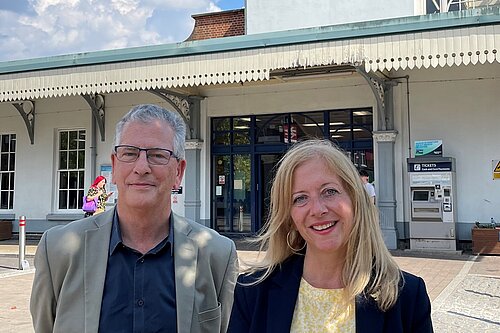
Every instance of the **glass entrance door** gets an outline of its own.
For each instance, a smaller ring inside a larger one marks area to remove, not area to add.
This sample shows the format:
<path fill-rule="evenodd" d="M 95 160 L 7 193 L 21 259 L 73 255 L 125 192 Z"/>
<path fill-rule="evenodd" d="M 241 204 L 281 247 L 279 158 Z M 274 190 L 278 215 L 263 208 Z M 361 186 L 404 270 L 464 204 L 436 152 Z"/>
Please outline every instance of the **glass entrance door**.
<path fill-rule="evenodd" d="M 249 154 L 235 154 L 233 155 L 221 155 L 215 157 L 214 197 L 215 229 L 220 232 L 250 232 L 252 223 L 251 208 L 252 197 L 251 184 L 251 159 Z"/>
<path fill-rule="evenodd" d="M 256 154 L 254 173 L 251 167 L 251 154 L 221 155 L 215 157 L 214 201 L 215 229 L 220 232 L 229 233 L 253 233 L 258 231 L 266 221 L 269 211 L 270 198 L 269 197 L 276 166 L 283 153 L 271 153 L 269 154 Z"/>

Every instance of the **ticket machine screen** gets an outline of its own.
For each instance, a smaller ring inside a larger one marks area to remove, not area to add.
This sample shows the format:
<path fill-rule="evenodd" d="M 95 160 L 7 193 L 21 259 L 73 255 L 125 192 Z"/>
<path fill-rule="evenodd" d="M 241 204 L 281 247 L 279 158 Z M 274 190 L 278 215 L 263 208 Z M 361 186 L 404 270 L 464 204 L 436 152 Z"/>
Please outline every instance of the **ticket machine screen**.
<path fill-rule="evenodd" d="M 412 220 L 442 221 L 442 217 L 441 212 L 442 212 L 441 201 L 436 196 L 436 191 L 434 186 L 430 187 L 424 188 L 416 188 L 412 189 L 412 201 L 411 205 L 412 211 Z"/>
<path fill-rule="evenodd" d="M 413 201 L 429 201 L 429 193 L 431 193 L 427 190 L 414 190 L 413 193 Z"/>

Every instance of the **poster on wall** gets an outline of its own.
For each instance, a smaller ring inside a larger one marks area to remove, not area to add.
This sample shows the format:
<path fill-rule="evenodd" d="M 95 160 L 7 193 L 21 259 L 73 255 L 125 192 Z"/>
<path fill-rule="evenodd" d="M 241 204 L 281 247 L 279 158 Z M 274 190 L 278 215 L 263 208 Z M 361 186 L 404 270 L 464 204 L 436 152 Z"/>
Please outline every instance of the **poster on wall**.
<path fill-rule="evenodd" d="M 493 180 L 500 180 L 500 160 L 492 160 L 492 166 L 493 176 Z"/>
<path fill-rule="evenodd" d="M 105 177 L 106 179 L 106 189 L 108 193 L 113 191 L 113 193 L 110 197 L 107 202 L 107 204 L 116 204 L 116 203 L 118 196 L 116 185 L 112 183 L 112 166 L 110 165 L 101 165 L 100 170 L 100 175 Z"/>
<path fill-rule="evenodd" d="M 442 156 L 442 140 L 425 140 L 421 141 L 415 141 L 415 157 L 430 156 Z"/>
<path fill-rule="evenodd" d="M 290 127 L 290 142 L 293 143 L 297 142 L 297 126 L 296 124 L 292 124 Z M 287 143 L 289 142 L 289 133 L 288 135 L 289 126 L 290 125 L 287 124 L 283 125 L 284 133 L 284 142 Z"/>

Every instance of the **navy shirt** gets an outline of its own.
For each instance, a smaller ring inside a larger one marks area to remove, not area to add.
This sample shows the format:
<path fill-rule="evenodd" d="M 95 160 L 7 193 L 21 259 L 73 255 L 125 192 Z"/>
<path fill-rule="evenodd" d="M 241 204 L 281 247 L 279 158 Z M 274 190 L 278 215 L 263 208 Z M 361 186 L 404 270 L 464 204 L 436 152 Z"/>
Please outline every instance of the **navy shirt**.
<path fill-rule="evenodd" d="M 176 332 L 176 309 L 173 240 L 173 227 L 171 222 L 169 235 L 154 248 L 144 255 L 135 250 L 123 245 L 119 224 L 119 218 L 115 210 L 112 228 L 104 289 L 99 322 L 99 332 L 103 333 L 134 332 Z"/>

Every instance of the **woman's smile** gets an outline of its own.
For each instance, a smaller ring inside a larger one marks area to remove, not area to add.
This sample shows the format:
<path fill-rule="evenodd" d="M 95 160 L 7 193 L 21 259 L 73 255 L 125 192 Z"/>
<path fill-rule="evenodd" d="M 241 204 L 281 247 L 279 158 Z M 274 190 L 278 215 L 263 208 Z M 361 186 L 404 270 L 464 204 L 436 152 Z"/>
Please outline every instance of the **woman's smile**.
<path fill-rule="evenodd" d="M 313 230 L 321 232 L 322 231 L 331 231 L 336 224 L 338 222 L 334 221 L 336 222 L 327 222 L 325 223 L 312 225 L 311 227 Z"/>

